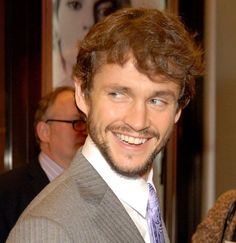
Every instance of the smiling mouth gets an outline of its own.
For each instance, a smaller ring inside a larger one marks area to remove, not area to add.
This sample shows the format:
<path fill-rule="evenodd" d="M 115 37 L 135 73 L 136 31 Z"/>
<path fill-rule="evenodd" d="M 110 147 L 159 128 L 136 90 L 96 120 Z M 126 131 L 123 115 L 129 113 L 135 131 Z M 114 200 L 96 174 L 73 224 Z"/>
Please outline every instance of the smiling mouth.
<path fill-rule="evenodd" d="M 139 138 L 125 135 L 121 134 L 116 134 L 116 135 L 119 139 L 119 140 L 128 144 L 136 145 L 140 145 L 145 143 L 148 139 L 143 138 Z"/>

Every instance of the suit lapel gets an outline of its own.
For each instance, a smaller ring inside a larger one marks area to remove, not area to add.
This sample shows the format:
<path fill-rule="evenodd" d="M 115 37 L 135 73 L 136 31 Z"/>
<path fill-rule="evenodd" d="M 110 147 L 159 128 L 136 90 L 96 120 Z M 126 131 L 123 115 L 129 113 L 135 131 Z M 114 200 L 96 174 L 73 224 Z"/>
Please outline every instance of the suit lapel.
<path fill-rule="evenodd" d="M 119 200 L 103 179 L 79 151 L 75 158 L 75 163 L 73 162 L 71 167 L 71 172 L 75 178 L 78 184 L 78 189 L 81 196 L 89 203 L 96 207 L 96 213 L 92 216 L 94 221 L 96 225 L 105 236 L 105 238 L 111 240 L 108 242 L 114 242 L 114 238 L 118 242 L 144 242 L 142 237 L 134 223 Z"/>
<path fill-rule="evenodd" d="M 106 238 L 113 242 L 112 238 L 113 239 L 117 239 L 116 242 L 144 242 L 142 237 L 140 233 L 132 220 L 126 211 L 121 203 L 114 194 L 109 188 L 104 196 L 104 197 L 97 209 L 97 214 L 94 221 L 97 221 L 97 224 L 103 234 L 106 235 Z"/>

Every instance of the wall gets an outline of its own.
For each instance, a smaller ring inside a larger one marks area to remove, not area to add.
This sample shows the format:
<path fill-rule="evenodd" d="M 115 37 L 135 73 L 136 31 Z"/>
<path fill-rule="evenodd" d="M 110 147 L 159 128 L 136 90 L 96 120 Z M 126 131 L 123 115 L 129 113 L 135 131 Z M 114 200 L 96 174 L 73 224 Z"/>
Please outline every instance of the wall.
<path fill-rule="evenodd" d="M 4 81 L 5 77 L 5 66 L 4 62 L 5 54 L 4 49 L 5 51 L 4 40 L 4 30 L 5 32 L 4 23 L 4 19 L 5 15 L 4 10 L 5 9 L 3 1 L 0 1 L 0 115 L 1 113 L 0 120 L 0 158 L 3 162 L 4 151 L 5 147 L 5 91 L 5 85 Z M 2 170 L 3 172 L 4 166 L 4 164 L 0 162 L 0 174 Z"/>
<path fill-rule="evenodd" d="M 235 12 L 236 8 L 236 0 L 217 0 L 216 11 L 216 179 L 216 196 L 229 189 L 236 188 L 236 154 L 235 156 L 236 148 L 236 103 L 236 16 Z"/>
<path fill-rule="evenodd" d="M 1 87 L 4 88 L 5 104 L 5 135 L 4 158 L 0 157 L 1 169 L 3 166 L 5 171 L 15 167 L 20 166 L 31 161 L 37 152 L 34 135 L 33 125 L 34 113 L 38 102 L 41 96 L 41 0 L 27 0 L 23 1 L 3 0 L 5 6 L 4 13 L 4 54 L 3 61 L 5 66 L 4 73 L 5 80 L 1 80 Z"/>

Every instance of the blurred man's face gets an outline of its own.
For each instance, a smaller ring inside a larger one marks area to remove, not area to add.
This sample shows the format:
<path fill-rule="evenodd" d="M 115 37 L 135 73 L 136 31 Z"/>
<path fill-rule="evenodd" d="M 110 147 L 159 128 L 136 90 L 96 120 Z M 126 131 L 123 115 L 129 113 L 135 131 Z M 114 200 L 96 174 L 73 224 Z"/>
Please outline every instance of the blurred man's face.
<path fill-rule="evenodd" d="M 75 154 L 78 148 L 84 144 L 85 139 L 87 135 L 86 130 L 86 123 L 81 124 L 79 131 L 75 131 L 71 123 L 59 122 L 49 122 L 47 123 L 50 133 L 47 144 L 48 144 L 48 148 L 46 152 L 49 157 L 60 164 L 61 166 L 65 168 L 69 166 L 70 162 Z M 47 119 L 70 120 L 76 120 L 81 118 L 82 114 L 83 113 L 79 113 L 75 105 L 74 98 L 74 93 L 70 91 L 64 91 L 58 96 L 54 104 L 49 109 L 47 113 Z"/>

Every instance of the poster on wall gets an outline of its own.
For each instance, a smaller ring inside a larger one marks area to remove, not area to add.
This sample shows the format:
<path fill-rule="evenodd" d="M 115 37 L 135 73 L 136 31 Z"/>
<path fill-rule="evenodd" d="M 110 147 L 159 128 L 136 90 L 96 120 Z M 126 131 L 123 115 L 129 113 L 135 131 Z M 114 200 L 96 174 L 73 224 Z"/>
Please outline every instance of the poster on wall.
<path fill-rule="evenodd" d="M 139 6 L 154 8 L 165 9 L 166 5 L 165 0 L 52 0 L 52 66 L 52 87 L 55 87 L 63 85 L 67 85 L 74 86 L 71 76 L 72 68 L 75 62 L 79 44 L 92 25 L 111 13 L 119 9 L 126 7 L 141 7 Z"/>

